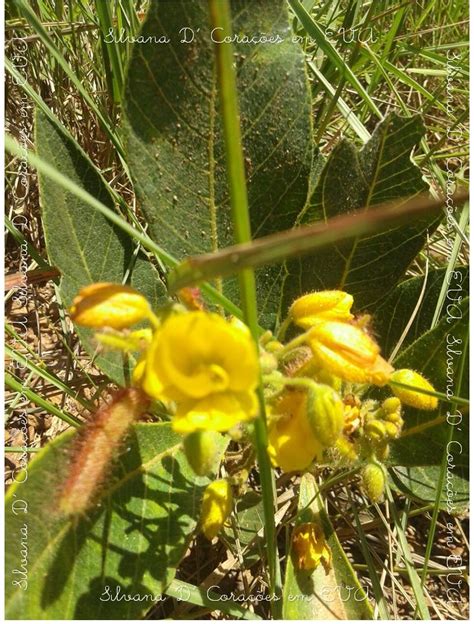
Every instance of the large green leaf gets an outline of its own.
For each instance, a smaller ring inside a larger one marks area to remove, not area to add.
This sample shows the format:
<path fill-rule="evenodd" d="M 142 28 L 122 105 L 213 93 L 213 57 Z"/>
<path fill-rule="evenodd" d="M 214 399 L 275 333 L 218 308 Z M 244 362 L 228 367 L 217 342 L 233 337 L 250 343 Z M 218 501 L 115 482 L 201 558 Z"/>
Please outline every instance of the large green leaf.
<path fill-rule="evenodd" d="M 407 325 L 410 321 L 421 294 L 423 293 L 420 305 L 402 344 L 404 348 L 430 329 L 434 312 L 444 280 L 448 278 L 445 268 L 434 270 L 429 272 L 426 282 L 426 286 L 423 292 L 424 276 L 416 277 L 407 280 L 398 285 L 395 289 L 386 299 L 383 304 L 374 311 L 373 324 L 374 330 L 384 355 L 389 356 L 403 334 Z M 441 316 L 445 315 L 449 306 L 456 303 L 466 293 L 469 276 L 469 267 L 457 267 L 451 274 L 445 300 L 441 312 Z"/>
<path fill-rule="evenodd" d="M 47 250 L 50 262 L 61 271 L 60 290 L 64 306 L 69 306 L 80 288 L 94 282 L 122 282 L 128 274 L 128 283 L 142 292 L 154 306 L 165 300 L 165 289 L 158 273 L 150 262 L 142 255 L 135 257 L 132 241 L 118 228 L 113 225 L 103 216 L 47 177 L 40 174 L 40 197 Z M 36 110 L 36 147 L 39 155 L 64 175 L 83 188 L 107 206 L 113 208 L 114 204 L 108 188 L 86 155 L 74 141 L 62 133 L 42 111 Z M 113 352 L 96 355 L 95 363 L 115 381 L 122 384 L 128 377 L 122 354 Z M 78 327 L 77 331 L 86 350 L 91 356 L 97 351 L 92 332 Z"/>
<path fill-rule="evenodd" d="M 392 474 L 396 487 L 420 500 L 435 501 L 439 478 L 446 479 L 440 506 L 451 511 L 462 509 L 467 504 L 469 491 L 468 432 L 468 414 L 464 406 L 458 405 L 460 417 L 449 418 L 458 414 L 453 405 L 446 401 L 440 401 L 438 410 L 434 412 L 424 412 L 411 408 L 404 409 L 405 431 L 430 422 L 439 417 L 443 418 L 440 423 L 412 435 L 403 436 L 392 444 L 389 463 L 393 465 Z M 394 362 L 396 368 L 413 368 L 427 377 L 438 391 L 446 394 L 459 392 L 464 397 L 468 397 L 468 382 L 467 359 L 463 359 L 468 347 L 468 302 L 466 298 L 456 312 L 457 320 L 452 316 L 445 316 L 433 330 L 427 332 L 406 349 Z M 448 472 L 441 474 L 440 466 L 448 453 Z M 448 437 L 452 432 L 452 444 Z"/>
<path fill-rule="evenodd" d="M 229 245 L 233 239 L 225 166 L 225 161 L 208 2 L 175 1 L 170 11 L 168 2 L 157 0 L 151 4 L 141 35 L 145 37 L 168 36 L 171 42 L 164 44 L 135 45 L 129 69 L 125 96 L 126 142 L 130 169 L 142 210 L 147 220 L 151 236 L 177 258 L 210 251 Z M 235 44 L 235 52 L 252 233 L 255 237 L 292 227 L 306 200 L 312 158 L 311 105 L 302 52 L 298 44 L 292 42 L 286 0 L 234 0 L 232 4 L 233 30 L 240 35 L 254 36 L 263 33 L 281 39 L 281 43 Z M 281 289 L 282 267 L 260 271 L 257 276 L 261 314 L 271 314 L 276 310 Z M 225 284 L 225 292 L 237 303 L 238 295 L 235 278 Z M 181 43 L 184 34 L 191 38 L 191 30 L 182 32 L 184 25 L 193 30 L 195 37 L 192 43 Z"/>
<path fill-rule="evenodd" d="M 350 142 L 343 140 L 333 151 L 328 159 L 309 202 L 297 222 L 304 224 L 327 220 L 338 215 L 351 213 L 358 209 L 382 203 L 411 198 L 428 189 L 419 170 L 410 159 L 411 151 L 423 136 L 424 128 L 420 117 L 403 118 L 391 113 L 386 119 L 379 124 L 367 144 L 359 151 Z M 333 246 L 311 256 L 289 262 L 283 300 L 285 307 L 303 292 L 328 288 L 342 288 L 353 294 L 357 309 L 366 309 L 372 307 L 394 288 L 426 240 L 426 228 L 434 220 L 430 218 L 374 235 Z"/>
<path fill-rule="evenodd" d="M 181 449 L 181 438 L 171 430 L 170 424 L 155 424 L 135 425 L 127 441 L 126 451 L 118 459 L 113 478 L 103 486 L 101 502 L 85 516 L 72 520 L 59 516 L 56 509 L 55 496 L 64 478 L 67 467 L 67 453 L 71 443 L 71 435 L 67 433 L 55 439 L 29 464 L 27 477 L 22 484 L 16 484 L 8 491 L 6 499 L 6 606 L 8 619 L 136 619 L 152 607 L 155 601 L 146 596 L 161 594 L 174 577 L 176 567 L 184 554 L 198 520 L 202 492 L 209 480 L 194 474 L 188 464 Z M 22 541 L 27 530 L 28 589 L 24 590 L 11 582 L 23 578 L 13 570 L 21 570 Z M 145 596 L 142 601 L 107 600 L 107 585 L 114 597 L 118 593 Z"/>
<path fill-rule="evenodd" d="M 322 527 L 332 558 L 329 571 L 321 564 L 312 572 L 299 570 L 295 568 L 291 554 L 287 557 L 287 564 L 283 594 L 283 618 L 290 620 L 366 620 L 373 619 L 372 609 L 352 567 L 340 543 L 324 507 L 315 479 L 311 474 L 305 474 L 301 481 L 298 508 L 300 512 L 297 525 L 307 522 L 316 522 Z"/>

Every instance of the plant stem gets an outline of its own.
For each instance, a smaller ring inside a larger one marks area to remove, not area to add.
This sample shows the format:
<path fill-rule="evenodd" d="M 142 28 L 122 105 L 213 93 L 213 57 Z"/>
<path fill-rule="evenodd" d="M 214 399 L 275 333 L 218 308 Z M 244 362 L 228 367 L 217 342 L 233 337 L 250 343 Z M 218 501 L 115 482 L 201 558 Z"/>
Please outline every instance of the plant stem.
<path fill-rule="evenodd" d="M 240 127 L 240 118 L 238 104 L 236 78 L 233 60 L 233 47 L 231 43 L 224 43 L 224 38 L 232 35 L 230 6 L 228 0 L 209 0 L 211 21 L 221 41 L 215 45 L 216 66 L 225 142 L 227 171 L 235 241 L 240 244 L 251 241 L 251 233 Z M 259 388 L 260 417 L 255 420 L 256 447 L 261 481 L 265 522 L 265 534 L 269 571 L 270 593 L 276 597 L 271 602 L 272 616 L 277 619 L 281 616 L 281 587 L 279 561 L 274 520 L 275 507 L 273 474 L 267 451 L 267 436 L 265 406 L 262 382 Z M 249 327 L 258 349 L 259 332 L 255 280 L 253 268 L 246 268 L 239 273 L 239 279 L 242 307 L 244 319 Z"/>

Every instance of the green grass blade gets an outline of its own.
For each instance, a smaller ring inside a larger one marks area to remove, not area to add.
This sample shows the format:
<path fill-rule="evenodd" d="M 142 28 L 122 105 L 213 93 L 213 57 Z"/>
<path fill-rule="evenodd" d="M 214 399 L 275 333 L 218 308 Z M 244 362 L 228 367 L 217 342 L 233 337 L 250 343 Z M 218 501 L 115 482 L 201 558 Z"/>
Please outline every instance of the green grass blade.
<path fill-rule="evenodd" d="M 232 44 L 223 42 L 224 37 L 231 37 L 232 33 L 230 5 L 228 0 L 209 0 L 211 19 L 214 28 L 220 28 L 219 33 L 220 43 L 215 46 L 217 73 L 225 142 L 227 172 L 234 229 L 234 236 L 237 243 L 244 244 L 251 240 L 251 234 L 245 172 L 240 126 L 240 119 Z M 270 583 L 270 592 L 278 597 L 271 602 L 271 610 L 275 618 L 279 618 L 281 613 L 281 584 L 274 518 L 275 509 L 273 475 L 267 451 L 267 437 L 265 407 L 262 382 L 260 385 L 259 395 L 260 417 L 255 420 L 255 434 L 264 508 L 266 541 Z M 255 276 L 252 268 L 246 268 L 239 273 L 240 289 L 244 318 L 256 342 L 257 351 L 259 334 Z"/>

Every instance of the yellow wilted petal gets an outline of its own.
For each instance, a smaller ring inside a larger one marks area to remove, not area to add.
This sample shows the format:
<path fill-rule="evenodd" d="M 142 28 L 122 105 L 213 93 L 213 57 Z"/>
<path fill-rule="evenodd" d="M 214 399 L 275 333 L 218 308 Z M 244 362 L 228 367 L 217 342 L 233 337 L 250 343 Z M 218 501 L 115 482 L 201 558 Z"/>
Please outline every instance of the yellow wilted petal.
<path fill-rule="evenodd" d="M 379 354 L 380 349 L 376 342 L 360 328 L 352 324 L 333 321 L 321 321 L 309 331 L 308 342 L 313 352 L 316 364 L 330 373 L 345 380 L 357 383 L 372 383 L 378 385 L 385 385 L 393 368 Z"/>
<path fill-rule="evenodd" d="M 299 570 L 312 571 L 322 562 L 326 567 L 331 562 L 331 553 L 325 539 L 322 529 L 315 523 L 310 522 L 304 523 L 296 527 L 293 533 L 292 544 L 293 556 L 296 566 Z"/>
<path fill-rule="evenodd" d="M 392 391 L 400 400 L 403 404 L 423 410 L 429 411 L 437 409 L 438 401 L 437 397 L 424 394 L 415 390 L 411 390 L 394 385 L 390 385 Z M 394 372 L 390 377 L 391 381 L 397 382 L 416 387 L 416 388 L 433 392 L 435 391 L 434 387 L 420 374 L 415 371 L 408 369 L 401 369 Z"/>
<path fill-rule="evenodd" d="M 215 481 L 208 485 L 203 495 L 201 511 L 201 529 L 206 538 L 210 540 L 217 536 L 231 512 L 233 499 L 232 494 L 231 487 L 227 480 L 222 479 Z"/>
<path fill-rule="evenodd" d="M 295 300 L 289 310 L 289 314 L 295 324 L 307 330 L 321 320 L 329 320 L 346 321 L 351 320 L 353 316 L 350 311 L 353 304 L 353 297 L 346 292 L 334 290 L 316 292 L 307 294 Z"/>
<path fill-rule="evenodd" d="M 287 392 L 277 405 L 271 408 L 274 415 L 280 417 L 275 419 L 270 423 L 268 435 L 269 442 L 268 447 L 268 453 L 273 465 L 281 468 L 284 472 L 301 471 L 309 468 L 314 459 L 322 454 L 323 447 L 314 435 L 306 413 L 307 405 L 307 398 L 304 392 Z"/>
<path fill-rule="evenodd" d="M 114 329 L 124 329 L 148 317 L 151 313 L 149 303 L 139 292 L 128 286 L 109 283 L 96 283 L 81 289 L 75 298 L 70 309 L 71 319 L 79 325 L 95 328 L 110 327 Z"/>

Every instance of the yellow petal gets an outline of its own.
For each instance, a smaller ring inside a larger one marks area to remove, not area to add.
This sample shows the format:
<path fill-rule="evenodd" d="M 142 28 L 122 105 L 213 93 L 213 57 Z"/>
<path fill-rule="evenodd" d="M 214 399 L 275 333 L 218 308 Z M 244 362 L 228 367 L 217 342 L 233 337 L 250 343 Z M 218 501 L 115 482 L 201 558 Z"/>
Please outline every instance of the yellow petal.
<path fill-rule="evenodd" d="M 210 540 L 214 538 L 220 531 L 231 512 L 233 499 L 232 494 L 231 487 L 227 480 L 222 479 L 214 482 L 207 486 L 203 496 L 201 511 L 201 529 L 205 536 Z"/>
<path fill-rule="evenodd" d="M 297 299 L 290 308 L 289 314 L 295 324 L 307 330 L 321 320 L 328 320 L 347 321 L 351 320 L 353 316 L 350 311 L 353 304 L 353 297 L 349 294 L 345 292 L 336 290 L 328 290 L 307 294 Z"/>
<path fill-rule="evenodd" d="M 137 291 L 130 287 L 109 283 L 96 283 L 82 289 L 73 301 L 70 311 L 71 319 L 79 325 L 95 328 L 108 327 L 115 329 L 124 329 L 150 316 L 150 307 L 146 299 Z"/>
<path fill-rule="evenodd" d="M 173 420 L 173 429 L 179 433 L 186 434 L 198 430 L 209 430 L 221 432 L 227 431 L 240 423 L 253 419 L 257 415 L 258 404 L 254 393 L 238 394 L 228 392 L 210 396 L 198 401 L 184 401 L 178 404 L 176 414 Z"/>

